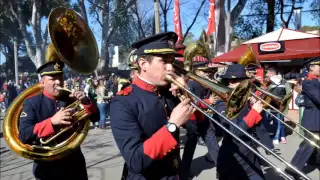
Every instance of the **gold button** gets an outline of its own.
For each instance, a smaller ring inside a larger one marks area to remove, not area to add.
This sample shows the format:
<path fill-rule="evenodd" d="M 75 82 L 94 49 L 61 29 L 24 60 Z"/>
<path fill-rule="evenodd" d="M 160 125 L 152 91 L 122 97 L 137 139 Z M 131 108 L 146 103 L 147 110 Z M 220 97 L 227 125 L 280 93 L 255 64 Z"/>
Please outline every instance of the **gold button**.
<path fill-rule="evenodd" d="M 175 145 L 174 147 L 171 149 L 175 149 Z"/>
<path fill-rule="evenodd" d="M 171 152 L 171 150 L 168 150 L 168 152 Z"/>
<path fill-rule="evenodd" d="M 164 153 L 164 155 L 165 157 L 167 153 Z"/>
<path fill-rule="evenodd" d="M 167 104 L 163 105 L 167 108 Z"/>

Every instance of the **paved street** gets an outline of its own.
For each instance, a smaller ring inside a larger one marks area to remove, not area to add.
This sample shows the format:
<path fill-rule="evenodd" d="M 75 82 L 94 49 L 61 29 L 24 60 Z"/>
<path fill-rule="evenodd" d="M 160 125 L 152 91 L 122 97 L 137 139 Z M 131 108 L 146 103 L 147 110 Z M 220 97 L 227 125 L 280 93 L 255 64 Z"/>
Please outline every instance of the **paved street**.
<path fill-rule="evenodd" d="M 90 130 L 89 134 L 85 141 L 82 145 L 82 149 L 86 159 L 89 177 L 90 180 L 99 180 L 101 179 L 120 180 L 120 176 L 122 171 L 123 160 L 119 153 L 112 136 L 111 130 L 106 130 L 94 129 Z M 33 179 L 32 172 L 32 163 L 30 160 L 19 157 L 16 154 L 9 150 L 2 136 L 2 126 L 0 129 L 0 140 L 1 146 L 0 150 L 1 158 L 0 171 L 1 173 L 0 180 L 22 180 Z M 205 161 L 204 156 L 207 151 L 206 147 L 198 146 L 195 155 L 192 166 L 192 173 L 195 177 L 192 179 L 203 180 L 210 180 L 215 179 L 216 175 L 215 174 L 216 170 L 213 165 Z M 297 135 L 292 135 L 288 137 L 288 144 L 284 145 L 280 144 L 276 146 L 283 152 L 282 157 L 290 161 L 298 147 L 301 140 Z M 270 169 L 266 169 L 265 172 L 267 179 L 275 180 L 282 179 Z M 308 174 L 312 179 L 316 180 L 320 179 L 319 170 L 311 169 Z M 282 168 L 284 167 L 281 163 L 269 155 L 268 158 Z M 3 121 L 1 119 L 1 127 Z M 265 151 L 261 151 L 263 155 Z"/>

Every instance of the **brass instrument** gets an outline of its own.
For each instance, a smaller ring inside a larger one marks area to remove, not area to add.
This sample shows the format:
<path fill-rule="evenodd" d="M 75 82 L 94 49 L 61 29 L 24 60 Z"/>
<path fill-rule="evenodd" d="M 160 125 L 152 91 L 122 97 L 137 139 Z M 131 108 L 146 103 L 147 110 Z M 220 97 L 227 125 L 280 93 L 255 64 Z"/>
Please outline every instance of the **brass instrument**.
<path fill-rule="evenodd" d="M 8 109 L 3 125 L 4 129 L 3 133 L 6 141 L 11 149 L 19 155 L 28 159 L 49 161 L 59 159 L 68 155 L 69 153 L 78 148 L 85 138 L 88 132 L 90 125 L 89 116 L 80 102 L 76 101 L 67 107 L 72 109 L 72 113 L 73 119 L 71 124 L 60 128 L 57 133 L 50 137 L 40 139 L 42 146 L 36 145 L 23 144 L 18 137 L 19 131 L 18 127 L 19 119 L 22 109 L 24 100 L 29 97 L 39 94 L 43 89 L 39 83 L 38 83 L 24 91 L 16 98 Z M 83 19 L 74 10 L 63 8 L 56 8 L 49 14 L 48 29 L 52 43 L 48 47 L 46 54 L 46 61 L 52 61 L 61 60 L 75 71 L 86 74 L 90 74 L 95 70 L 98 63 L 98 50 L 96 41 L 90 29 Z M 70 90 L 60 88 L 60 94 L 64 97 L 69 97 Z M 64 137 L 60 137 L 63 133 Z"/>
<path fill-rule="evenodd" d="M 181 74 L 199 83 L 205 87 L 210 89 L 213 93 L 218 95 L 222 99 L 227 102 L 226 112 L 227 116 L 225 116 L 219 112 L 210 105 L 197 96 L 189 90 L 189 88 L 183 85 L 176 80 L 170 75 L 165 76 L 166 80 L 175 84 L 182 90 L 184 94 L 178 94 L 181 99 L 188 97 L 192 98 L 191 105 L 221 128 L 227 133 L 249 149 L 256 155 L 263 160 L 273 167 L 277 172 L 281 173 L 284 177 L 288 179 L 292 179 L 292 178 L 270 161 L 259 153 L 258 151 L 247 144 L 240 138 L 227 129 L 226 127 L 216 120 L 209 114 L 202 110 L 197 104 L 193 102 L 194 100 L 202 103 L 208 107 L 212 111 L 218 115 L 226 120 L 229 124 L 243 133 L 243 134 L 270 153 L 300 175 L 306 179 L 310 179 L 310 178 L 274 152 L 252 136 L 246 131 L 242 129 L 230 119 L 234 118 L 237 115 L 247 101 L 247 99 L 250 94 L 251 86 L 251 82 L 248 80 L 242 81 L 239 86 L 235 89 L 231 89 L 210 81 L 208 79 L 200 77 L 196 75 L 192 72 L 192 57 L 187 56 L 189 55 L 196 56 L 198 51 L 202 53 L 207 50 L 203 49 L 198 50 L 197 48 L 203 48 L 205 45 L 197 46 L 195 47 L 185 48 L 189 50 L 185 54 L 186 56 L 184 60 L 190 62 L 183 62 L 187 67 L 182 68 L 178 66 L 174 66 L 176 71 Z M 191 48 L 195 52 L 189 52 Z M 207 51 L 206 54 L 210 54 Z M 204 41 L 198 41 L 201 42 L 206 42 Z"/>
<path fill-rule="evenodd" d="M 290 121 L 301 128 L 315 139 L 320 141 L 320 137 L 316 134 L 315 134 L 308 130 L 298 123 L 297 123 L 293 120 L 284 114 L 283 112 L 289 104 L 292 96 L 292 92 L 289 93 L 283 98 L 276 96 L 269 92 L 259 87 L 253 83 L 253 87 L 264 95 L 265 98 L 262 98 L 256 95 L 254 92 L 250 91 L 251 95 L 255 97 L 257 99 L 264 103 L 264 105 L 265 105 L 263 110 L 275 118 L 283 124 L 301 137 L 306 140 L 312 145 L 318 148 L 319 149 L 320 147 L 318 143 L 317 145 L 317 142 L 310 139 L 300 133 L 284 121 L 283 121 L 273 114 L 265 109 L 267 106 L 274 110 L 280 114 L 285 117 Z M 256 65 L 257 67 L 261 67 L 260 63 L 258 61 L 254 55 L 254 53 L 250 45 L 249 48 L 247 52 L 242 56 L 238 62 L 238 64 L 240 64 L 246 67 L 249 65 Z M 276 103 L 279 109 L 278 109 L 270 104 L 271 100 Z M 252 78 L 255 80 L 253 76 Z"/>
<path fill-rule="evenodd" d="M 200 39 L 196 41 L 196 43 L 188 45 L 184 52 L 184 66 L 183 68 L 173 63 L 175 70 L 187 77 L 199 83 L 209 89 L 227 103 L 226 114 L 227 112 L 227 117 L 232 118 L 238 115 L 238 114 L 245 104 L 249 95 L 249 91 L 251 88 L 251 83 L 248 81 L 243 81 L 239 87 L 233 90 L 233 89 L 223 86 L 215 82 L 213 82 L 205 78 L 199 76 L 194 73 L 192 67 L 192 59 L 196 56 L 202 56 L 208 58 L 206 59 L 211 59 L 211 55 L 209 46 L 208 37 L 203 29 Z"/>

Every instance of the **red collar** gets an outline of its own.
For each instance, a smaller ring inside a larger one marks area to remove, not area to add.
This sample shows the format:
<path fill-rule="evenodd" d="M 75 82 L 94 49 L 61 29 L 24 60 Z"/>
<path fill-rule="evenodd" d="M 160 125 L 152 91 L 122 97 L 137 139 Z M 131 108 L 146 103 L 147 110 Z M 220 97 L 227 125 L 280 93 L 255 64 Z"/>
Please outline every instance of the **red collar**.
<path fill-rule="evenodd" d="M 155 92 L 159 89 L 154 85 L 150 84 L 142 80 L 138 77 L 133 81 L 133 84 L 137 85 L 139 87 L 144 90 L 148 91 L 149 92 Z"/>
<path fill-rule="evenodd" d="M 44 89 L 43 91 L 43 95 L 49 98 L 50 99 L 56 100 L 56 98 L 54 97 L 46 91 Z"/>
<path fill-rule="evenodd" d="M 319 77 L 313 74 L 308 73 L 307 79 L 311 80 L 312 79 L 318 79 Z"/>

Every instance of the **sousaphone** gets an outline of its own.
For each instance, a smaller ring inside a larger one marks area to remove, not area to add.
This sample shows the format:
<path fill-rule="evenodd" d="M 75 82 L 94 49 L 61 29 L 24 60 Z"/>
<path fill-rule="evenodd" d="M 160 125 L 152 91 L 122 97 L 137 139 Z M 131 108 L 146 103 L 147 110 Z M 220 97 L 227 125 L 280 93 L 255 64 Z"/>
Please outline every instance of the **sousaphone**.
<path fill-rule="evenodd" d="M 89 115 L 85 110 L 82 104 L 78 101 L 76 101 L 67 107 L 72 109 L 72 117 L 73 117 L 71 125 L 61 127 L 54 135 L 40 140 L 41 145 L 31 145 L 22 143 L 19 139 L 19 131 L 18 124 L 23 105 L 24 100 L 30 97 L 41 93 L 43 89 L 39 83 L 22 92 L 13 102 L 8 109 L 6 116 L 4 120 L 3 133 L 6 141 L 11 149 L 19 155 L 26 158 L 36 160 L 45 160 L 47 161 L 59 159 L 66 156 L 73 151 L 78 148 L 85 138 L 88 132 L 90 126 Z M 52 61 L 61 60 L 73 70 L 83 74 L 90 74 L 95 70 L 98 64 L 98 50 L 96 41 L 92 32 L 81 16 L 73 10 L 59 7 L 53 10 L 48 17 L 48 31 L 52 42 L 48 47 L 46 54 L 46 61 Z M 65 89 L 61 89 L 62 94 L 68 94 L 71 92 Z"/>

